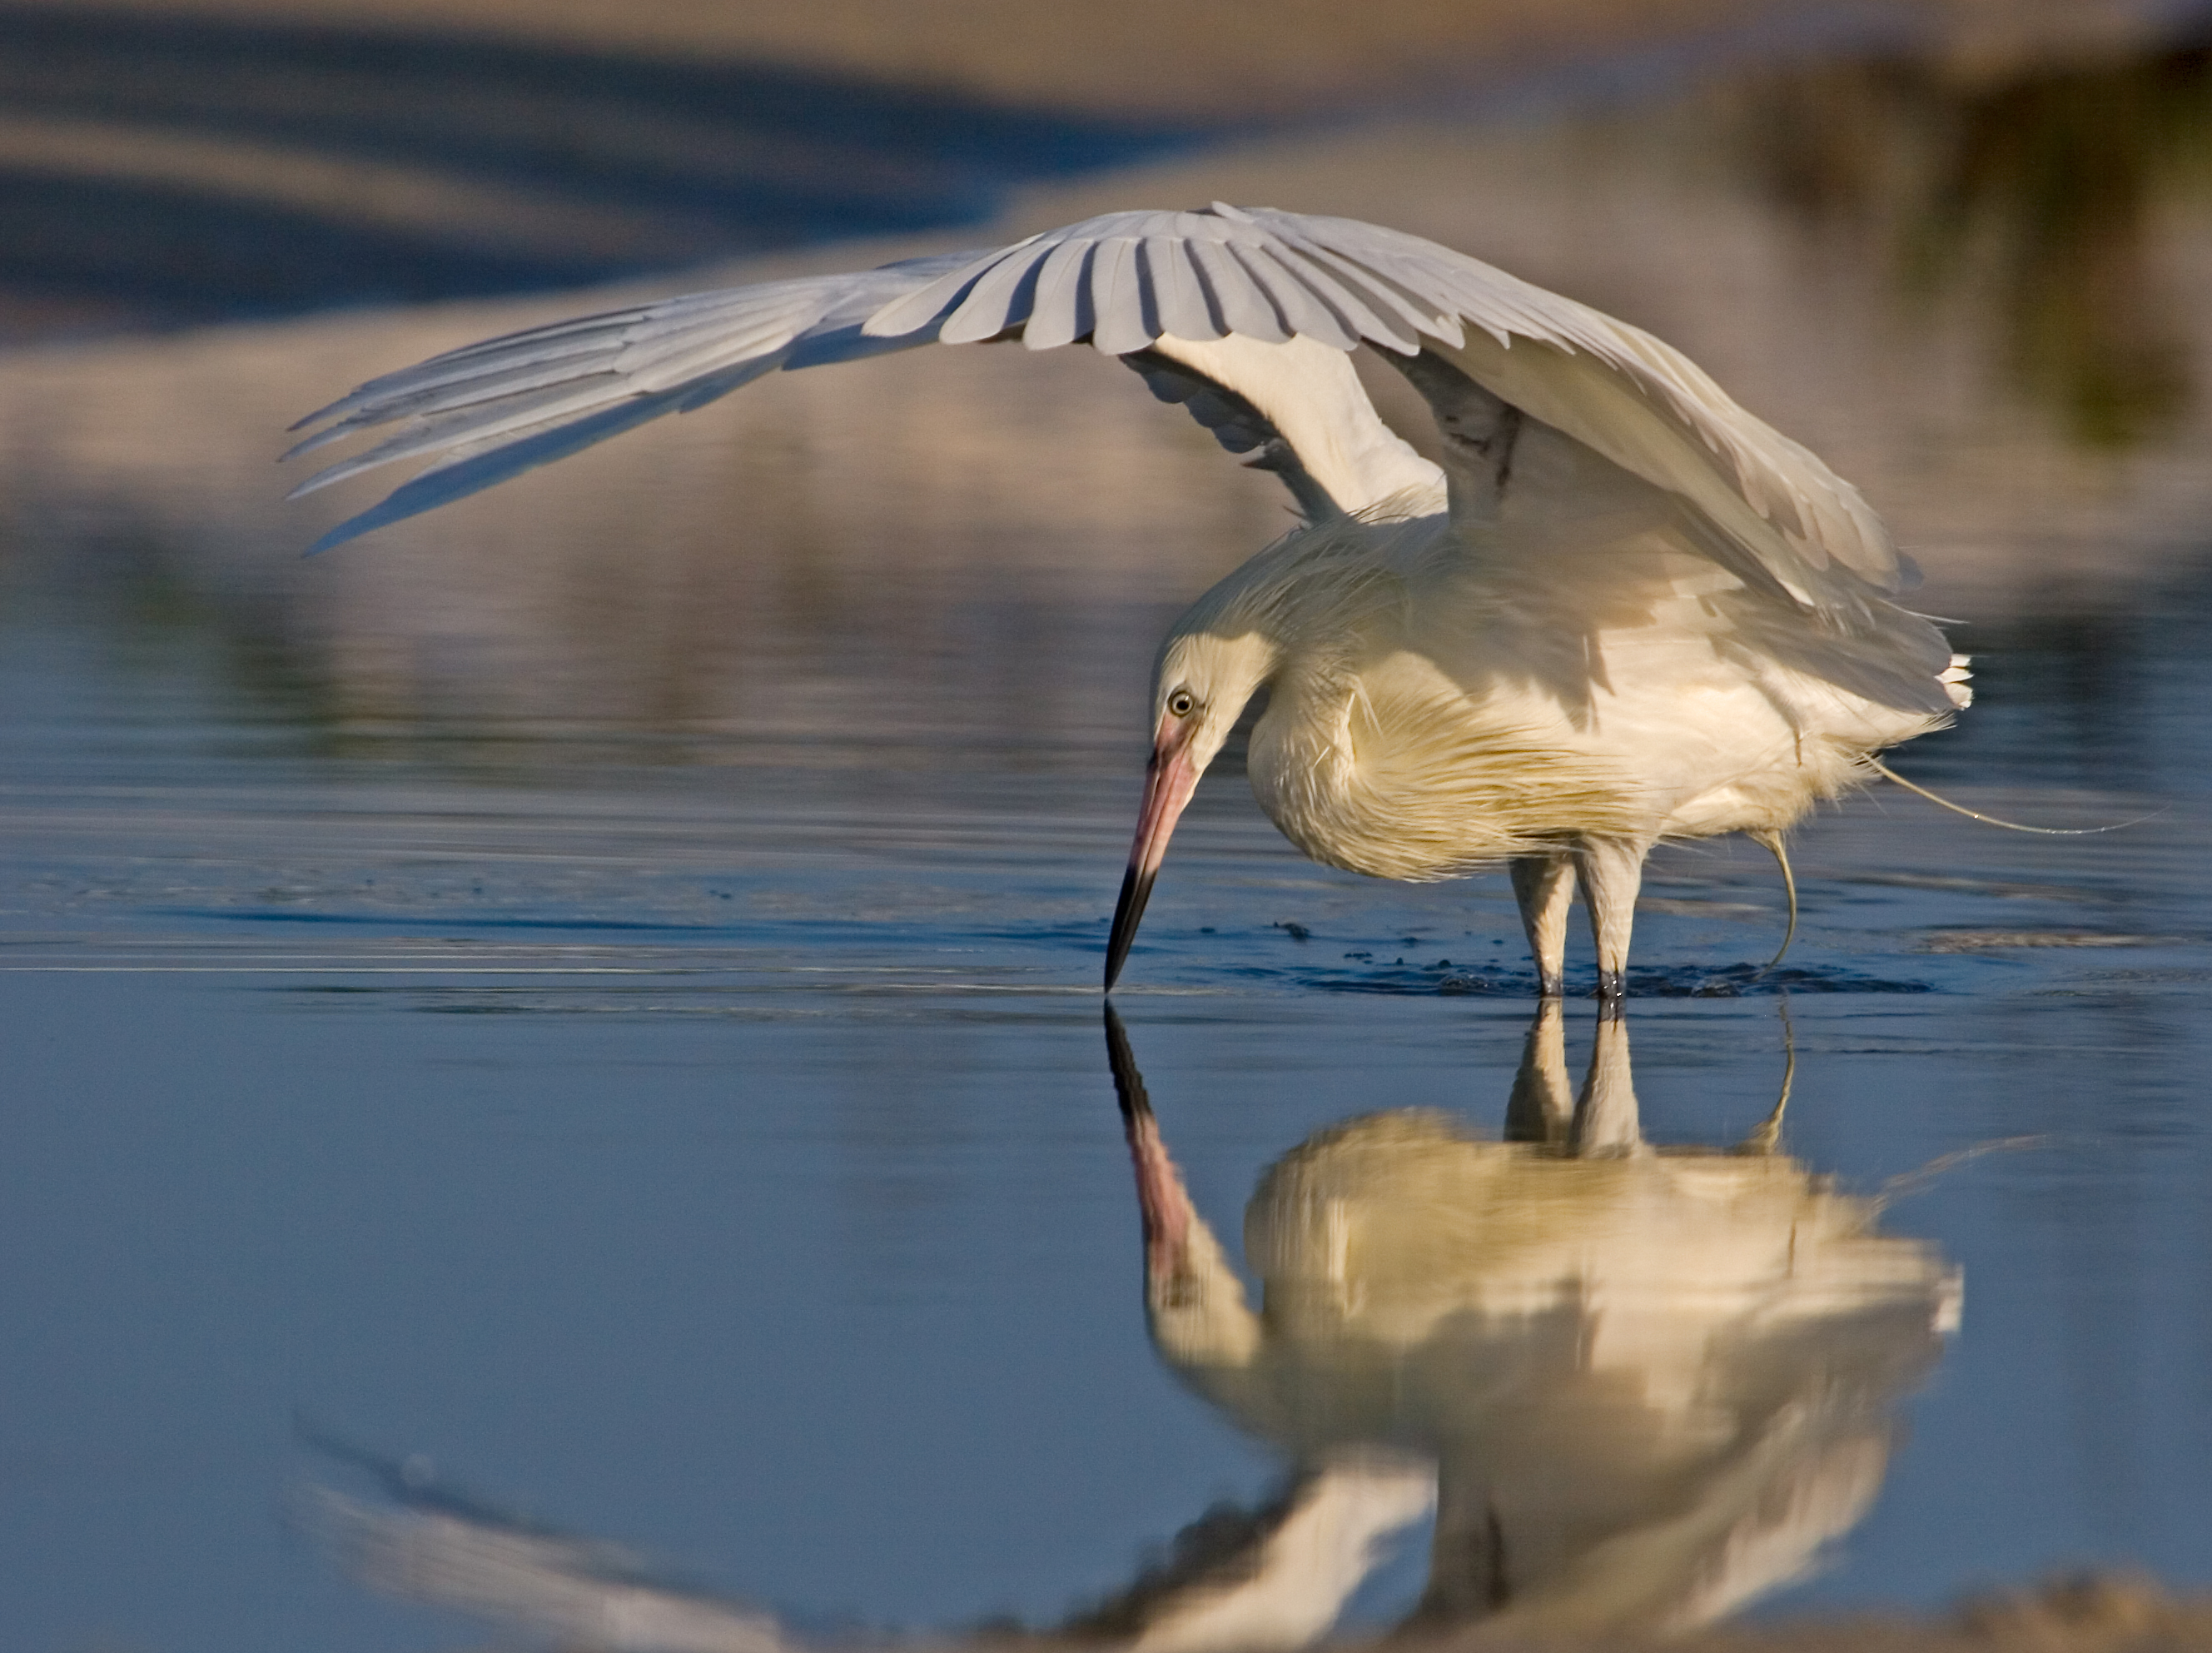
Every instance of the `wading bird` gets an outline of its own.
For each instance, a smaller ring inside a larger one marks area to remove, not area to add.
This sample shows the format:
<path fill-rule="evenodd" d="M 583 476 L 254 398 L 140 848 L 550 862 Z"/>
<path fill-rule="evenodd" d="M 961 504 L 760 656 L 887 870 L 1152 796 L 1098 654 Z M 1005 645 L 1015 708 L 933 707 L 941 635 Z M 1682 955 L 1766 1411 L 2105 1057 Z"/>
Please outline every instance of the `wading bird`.
<path fill-rule="evenodd" d="M 761 375 L 923 345 L 1016 339 L 1032 351 L 1088 340 L 1290 489 L 1304 522 L 1207 592 L 1170 632 L 1153 668 L 1152 750 L 1135 839 L 1108 945 L 1106 985 L 1118 978 L 1178 817 L 1249 701 L 1269 695 L 1250 736 L 1249 774 L 1261 805 L 1294 845 L 1316 860 L 1379 877 L 1436 881 L 1507 863 L 1544 996 L 1559 994 L 1568 904 L 1578 882 L 1595 936 L 1601 997 L 1620 996 L 1643 861 L 1656 842 L 1744 832 L 1783 857 L 1781 834 L 1812 807 L 1871 778 L 1878 750 L 1943 725 L 1968 700 L 1963 666 L 1932 625 L 1892 602 L 1909 570 L 1863 498 L 1813 454 L 1742 410 L 1680 352 L 1636 328 L 1434 243 L 1360 222 L 1216 204 L 1209 210 L 1112 213 L 993 250 L 675 298 L 471 345 L 372 381 L 301 423 L 321 427 L 295 453 L 398 420 L 398 433 L 304 484 L 302 493 L 393 461 L 434 455 L 426 472 L 319 540 L 317 550 L 459 497 L 664 414 L 698 407 Z M 1349 360 L 1364 345 L 1407 376 L 1434 413 L 1443 465 L 1423 459 L 1377 416 Z"/>

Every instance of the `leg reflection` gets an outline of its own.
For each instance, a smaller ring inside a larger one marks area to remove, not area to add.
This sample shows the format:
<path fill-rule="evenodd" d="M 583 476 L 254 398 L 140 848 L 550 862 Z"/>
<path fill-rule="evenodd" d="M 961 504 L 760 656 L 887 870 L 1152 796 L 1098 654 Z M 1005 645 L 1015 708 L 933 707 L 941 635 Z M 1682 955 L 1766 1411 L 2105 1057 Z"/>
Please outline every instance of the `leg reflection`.
<path fill-rule="evenodd" d="M 1616 1006 L 1602 1010 L 1597 1022 L 1590 1064 L 1580 1097 L 1571 1103 L 1565 1051 L 1563 1003 L 1559 999 L 1545 999 L 1530 1025 L 1508 1103 L 1503 1134 L 1505 1141 L 1547 1145 L 1580 1156 L 1619 1156 L 1644 1151 L 1626 1020 Z"/>
<path fill-rule="evenodd" d="M 1504 1131 L 1504 1140 L 1565 1147 L 1570 1137 L 1574 1109 L 1570 1092 L 1564 1051 L 1563 1002 L 1557 997 L 1544 998 L 1525 1038 L 1522 1057 L 1510 1095 Z"/>
<path fill-rule="evenodd" d="M 1569 1144 L 1571 1151 L 1583 1156 L 1620 1156 L 1648 1151 L 1641 1134 L 1639 1111 L 1633 1084 L 1627 1028 L 1624 1016 L 1601 1013 L 1597 1022 L 1590 1064 L 1583 1089 L 1574 1113 Z"/>

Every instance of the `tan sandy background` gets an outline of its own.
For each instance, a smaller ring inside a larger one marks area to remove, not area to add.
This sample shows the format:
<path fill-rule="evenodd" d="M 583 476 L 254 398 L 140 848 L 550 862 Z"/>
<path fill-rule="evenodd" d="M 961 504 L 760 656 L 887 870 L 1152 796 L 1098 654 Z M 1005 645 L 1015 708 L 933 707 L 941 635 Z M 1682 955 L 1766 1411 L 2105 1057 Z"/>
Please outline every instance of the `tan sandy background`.
<path fill-rule="evenodd" d="M 70 0 L 75 10 L 503 37 L 684 58 L 765 59 L 1021 101 L 1120 113 L 1276 114 L 1437 90 L 1571 54 L 1679 43 L 1707 33 L 1760 22 L 1784 24 L 1815 9 L 1788 0 L 1273 0 L 1264 6 L 1227 0 L 1121 0 L 1110 5 L 1054 0 L 813 0 L 809 3 L 744 3 L 740 0 Z M 1914 0 L 1909 8 L 1975 51 L 2008 52 L 2062 40 L 2099 40 L 2133 30 L 2153 9 L 2128 0 Z"/>

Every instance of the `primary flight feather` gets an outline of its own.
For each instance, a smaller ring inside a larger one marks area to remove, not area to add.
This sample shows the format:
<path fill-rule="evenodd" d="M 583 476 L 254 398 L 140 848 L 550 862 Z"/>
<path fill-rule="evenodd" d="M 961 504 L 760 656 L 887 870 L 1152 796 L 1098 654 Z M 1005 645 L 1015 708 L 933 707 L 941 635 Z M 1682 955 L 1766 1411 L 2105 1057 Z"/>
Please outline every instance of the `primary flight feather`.
<path fill-rule="evenodd" d="M 1137 834 L 1108 948 L 1107 985 L 1117 979 L 1176 820 L 1249 699 L 1270 691 L 1250 742 L 1253 788 L 1276 825 L 1314 858 L 1386 877 L 1433 880 L 1509 863 L 1543 993 L 1559 992 L 1567 902 L 1579 882 L 1597 941 L 1601 995 L 1620 996 L 1643 858 L 1656 841 L 1744 831 L 1780 852 L 1780 833 L 1815 803 L 1869 779 L 1875 752 L 1943 724 L 1968 700 L 1962 665 L 1932 625 L 1892 602 L 1908 570 L 1864 499 L 1813 454 L 1743 411 L 1685 356 L 1644 332 L 1430 241 L 1358 221 L 1216 204 L 1206 210 L 1110 213 L 997 249 L 670 299 L 471 345 L 370 382 L 301 423 L 319 427 L 295 453 L 397 422 L 397 432 L 303 484 L 301 493 L 404 458 L 433 461 L 386 499 L 324 535 L 317 551 L 459 498 L 664 414 L 700 406 L 761 375 L 930 344 L 1016 339 L 1033 351 L 1088 340 L 1290 489 L 1305 522 L 1216 586 L 1170 631 L 1154 668 L 1153 748 Z M 1347 353 L 1366 345 L 1407 375 L 1437 419 L 1444 464 L 1427 461 L 1386 426 L 1361 387 Z"/>

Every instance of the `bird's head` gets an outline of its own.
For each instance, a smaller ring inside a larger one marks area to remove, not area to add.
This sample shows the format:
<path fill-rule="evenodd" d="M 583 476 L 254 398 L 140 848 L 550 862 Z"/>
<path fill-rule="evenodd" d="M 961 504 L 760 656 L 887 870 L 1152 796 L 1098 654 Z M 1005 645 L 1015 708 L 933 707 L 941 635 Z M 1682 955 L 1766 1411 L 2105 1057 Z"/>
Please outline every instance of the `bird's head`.
<path fill-rule="evenodd" d="M 1154 739 L 1137 830 L 1111 930 L 1104 982 L 1110 991 L 1121 972 L 1176 825 L 1207 766 L 1216 758 L 1247 704 L 1273 673 L 1280 656 L 1279 646 L 1254 631 L 1227 636 L 1218 630 L 1196 629 L 1205 622 L 1194 615 L 1170 635 L 1154 669 L 1152 699 Z"/>

